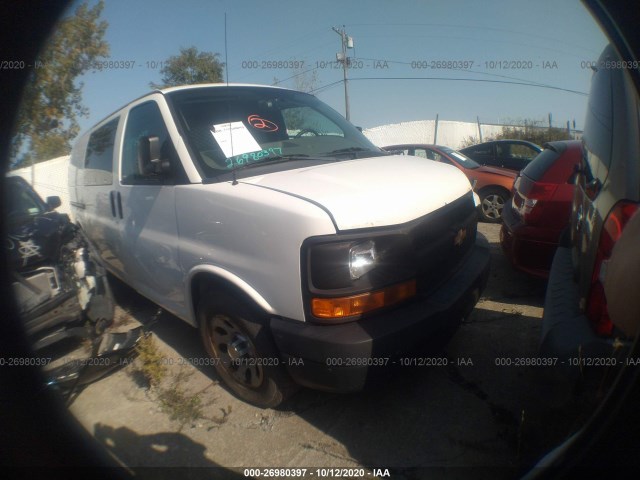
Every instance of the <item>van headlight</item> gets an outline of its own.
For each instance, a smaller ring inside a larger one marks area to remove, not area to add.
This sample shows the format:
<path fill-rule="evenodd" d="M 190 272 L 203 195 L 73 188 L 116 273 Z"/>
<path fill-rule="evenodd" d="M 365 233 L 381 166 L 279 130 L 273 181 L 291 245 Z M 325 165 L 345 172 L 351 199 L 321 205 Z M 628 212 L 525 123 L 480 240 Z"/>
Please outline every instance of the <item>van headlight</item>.
<path fill-rule="evenodd" d="M 403 234 L 392 234 L 372 235 L 367 238 L 360 235 L 337 235 L 314 237 L 304 242 L 302 250 L 303 262 L 302 278 L 306 312 L 319 321 L 344 321 L 355 320 L 364 314 L 402 301 L 415 295 L 416 291 L 416 265 L 414 248 L 408 236 Z"/>
<path fill-rule="evenodd" d="M 351 247 L 349 251 L 349 271 L 351 279 L 354 280 L 361 278 L 365 274 L 375 268 L 377 261 L 377 255 L 374 241 L 369 240 L 362 243 L 357 244 Z"/>

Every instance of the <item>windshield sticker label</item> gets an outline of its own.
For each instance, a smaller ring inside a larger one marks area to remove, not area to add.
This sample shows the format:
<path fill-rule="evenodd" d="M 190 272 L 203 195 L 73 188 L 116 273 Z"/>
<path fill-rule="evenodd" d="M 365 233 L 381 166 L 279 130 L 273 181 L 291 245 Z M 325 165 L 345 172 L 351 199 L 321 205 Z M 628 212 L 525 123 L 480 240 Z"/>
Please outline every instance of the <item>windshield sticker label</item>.
<path fill-rule="evenodd" d="M 231 157 L 250 152 L 261 150 L 260 146 L 245 126 L 241 120 L 236 122 L 213 125 L 211 131 L 214 138 L 224 153 L 226 157 Z"/>
<path fill-rule="evenodd" d="M 279 129 L 278 125 L 268 120 L 264 119 L 257 115 L 253 114 L 253 115 L 248 116 L 247 120 L 250 125 L 254 128 L 262 130 L 268 132 L 274 132 Z"/>
<path fill-rule="evenodd" d="M 267 158 L 271 156 L 271 155 L 280 156 L 282 155 L 282 149 L 278 147 L 276 148 L 271 148 L 263 150 L 256 152 L 246 153 L 229 158 L 226 159 L 226 167 L 230 169 L 248 164 L 254 163 Z"/>
<path fill-rule="evenodd" d="M 451 155 L 458 159 L 463 161 L 467 161 L 468 159 L 468 158 L 461 154 L 457 152 L 450 152 Z"/>

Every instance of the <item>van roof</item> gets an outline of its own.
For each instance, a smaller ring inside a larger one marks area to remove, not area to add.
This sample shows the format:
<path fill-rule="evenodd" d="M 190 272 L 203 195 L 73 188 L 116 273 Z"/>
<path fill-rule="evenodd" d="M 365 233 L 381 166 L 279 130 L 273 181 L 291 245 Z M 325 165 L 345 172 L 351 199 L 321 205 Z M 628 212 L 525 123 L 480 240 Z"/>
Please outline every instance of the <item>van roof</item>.
<path fill-rule="evenodd" d="M 82 132 L 74 139 L 74 144 L 80 138 L 85 135 L 99 125 L 105 122 L 109 118 L 132 103 L 153 94 L 158 93 L 165 95 L 177 91 L 191 90 L 214 87 L 218 88 L 223 87 L 252 87 L 269 88 L 283 90 L 292 90 L 287 88 L 276 86 L 259 84 L 237 83 L 208 83 L 204 84 L 200 84 L 184 85 L 152 90 L 141 95 L 124 104 L 104 117 Z"/>
<path fill-rule="evenodd" d="M 154 92 L 159 92 L 164 94 L 176 91 L 194 89 L 216 87 L 228 87 L 226 86 L 235 87 L 260 87 L 277 89 L 281 89 L 290 90 L 285 88 L 271 85 L 252 84 L 242 83 L 209 83 L 205 84 L 186 85 L 170 87 L 154 90 Z"/>

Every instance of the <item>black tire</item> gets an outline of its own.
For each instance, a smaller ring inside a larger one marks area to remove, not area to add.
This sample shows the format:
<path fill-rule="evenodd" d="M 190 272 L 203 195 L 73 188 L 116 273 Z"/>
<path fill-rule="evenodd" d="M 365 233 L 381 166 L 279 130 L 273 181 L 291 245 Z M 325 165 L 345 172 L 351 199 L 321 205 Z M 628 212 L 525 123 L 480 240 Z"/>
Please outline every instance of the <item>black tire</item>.
<path fill-rule="evenodd" d="M 501 219 L 502 210 L 510 197 L 507 192 L 499 188 L 495 188 L 488 188 L 479 192 L 480 200 L 480 207 L 479 211 L 481 220 L 491 223 L 499 223 Z"/>
<path fill-rule="evenodd" d="M 206 350 L 215 362 L 214 366 L 223 383 L 237 396 L 247 402 L 262 408 L 274 408 L 295 392 L 298 388 L 286 371 L 281 361 L 265 321 L 264 316 L 255 308 L 233 296 L 215 293 L 203 297 L 198 306 L 198 317 L 201 335 Z"/>

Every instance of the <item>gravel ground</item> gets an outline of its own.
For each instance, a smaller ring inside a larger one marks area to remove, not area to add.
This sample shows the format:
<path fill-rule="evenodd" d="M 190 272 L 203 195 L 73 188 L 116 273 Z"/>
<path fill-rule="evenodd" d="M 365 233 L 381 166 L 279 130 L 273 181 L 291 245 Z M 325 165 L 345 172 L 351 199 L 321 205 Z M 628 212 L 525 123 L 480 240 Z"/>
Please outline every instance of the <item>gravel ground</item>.
<path fill-rule="evenodd" d="M 540 368 L 499 365 L 501 358 L 535 358 L 540 332 L 545 283 L 512 270 L 503 255 L 498 244 L 499 225 L 480 224 L 479 229 L 491 243 L 492 269 L 489 283 L 474 312 L 439 356 L 446 359 L 447 366 L 402 369 L 384 385 L 355 394 L 336 395 L 304 389 L 277 409 L 260 409 L 237 400 L 218 383 L 213 368 L 190 361 L 206 357 L 195 330 L 116 281 L 114 287 L 117 303 L 116 328 L 122 331 L 157 317 L 152 336 L 167 368 L 163 382 L 151 388 L 140 373 L 140 359 L 82 390 L 69 408 L 85 428 L 122 464 L 134 469 L 141 467 L 284 467 L 367 468 L 366 478 L 375 478 L 371 468 L 389 469 L 393 478 L 439 478 L 440 467 L 457 467 L 458 476 L 497 478 L 509 478 L 527 467 L 579 425 L 585 408 L 566 383 L 555 382 Z M 233 473 L 218 469 L 188 470 L 190 474 L 218 472 L 226 479 Z"/>

